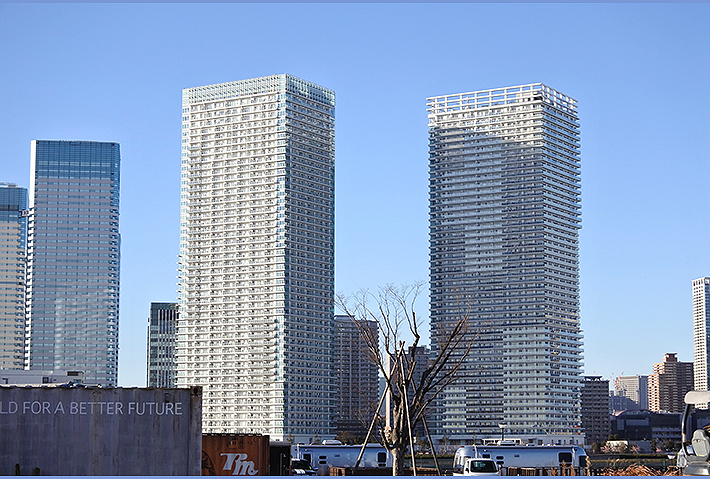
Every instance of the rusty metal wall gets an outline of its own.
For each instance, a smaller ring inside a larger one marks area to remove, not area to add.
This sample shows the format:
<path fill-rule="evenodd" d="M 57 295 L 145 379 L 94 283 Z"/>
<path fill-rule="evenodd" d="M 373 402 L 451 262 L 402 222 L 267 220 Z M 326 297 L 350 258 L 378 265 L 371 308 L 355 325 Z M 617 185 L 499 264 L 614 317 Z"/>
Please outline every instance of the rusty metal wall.
<path fill-rule="evenodd" d="M 30 474 L 53 475 L 200 475 L 202 389 L 198 387 L 182 389 L 72 387 L 52 386 L 46 387 L 0 386 L 0 475 Z"/>
<path fill-rule="evenodd" d="M 270 437 L 266 435 L 239 435 L 205 434 L 202 438 L 202 475 L 269 475 L 269 443 Z"/>

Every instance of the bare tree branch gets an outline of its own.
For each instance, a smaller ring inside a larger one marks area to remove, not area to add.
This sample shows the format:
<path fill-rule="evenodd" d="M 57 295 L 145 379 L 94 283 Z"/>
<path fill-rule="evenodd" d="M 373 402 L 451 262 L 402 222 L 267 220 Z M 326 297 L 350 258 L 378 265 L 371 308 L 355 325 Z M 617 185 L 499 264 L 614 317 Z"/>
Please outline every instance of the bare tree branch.
<path fill-rule="evenodd" d="M 414 439 L 410 437 L 410 432 L 422 419 L 428 408 L 437 396 L 455 380 L 478 335 L 469 333 L 469 305 L 463 308 L 456 319 L 442 325 L 436 337 L 436 355 L 431 359 L 420 351 L 420 328 L 422 324 L 413 308 L 424 286 L 423 282 L 397 287 L 390 284 L 380 288 L 377 296 L 363 290 L 351 298 L 338 294 L 336 301 L 336 306 L 353 320 L 370 352 L 370 356 L 385 379 L 386 392 L 389 396 L 391 407 L 390 427 L 385 427 L 386 420 L 375 410 L 380 443 L 393 455 L 393 475 L 401 475 L 405 452 Z M 363 320 L 375 321 L 380 331 L 372 331 Z M 428 363 L 420 377 L 416 377 L 417 371 L 422 362 Z M 408 346 L 404 339 L 404 328 L 412 339 Z"/>

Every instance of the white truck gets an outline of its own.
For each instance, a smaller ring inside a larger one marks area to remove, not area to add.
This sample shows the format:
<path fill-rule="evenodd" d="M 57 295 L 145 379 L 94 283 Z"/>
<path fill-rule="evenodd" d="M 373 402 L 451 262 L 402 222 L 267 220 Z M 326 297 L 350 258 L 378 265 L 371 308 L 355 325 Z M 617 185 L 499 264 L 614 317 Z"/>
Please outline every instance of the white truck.
<path fill-rule="evenodd" d="M 551 468 L 556 469 L 563 466 L 578 468 L 580 475 L 587 466 L 587 455 L 583 448 L 578 446 L 555 446 L 491 445 L 474 445 L 459 447 L 454 456 L 453 471 L 455 475 L 464 475 L 466 460 L 476 458 L 493 460 L 499 469 L 504 467 L 539 468 Z"/>
<path fill-rule="evenodd" d="M 363 445 L 353 445 L 333 444 L 329 441 L 330 444 L 293 445 L 291 453 L 293 459 L 303 459 L 308 461 L 314 470 L 318 471 L 319 467 L 325 469 L 325 473 L 331 467 L 354 467 L 361 451 Z M 392 468 L 392 458 L 385 448 L 376 444 L 368 444 L 359 465 L 359 468 Z"/>
<path fill-rule="evenodd" d="M 494 459 L 472 458 L 467 458 L 464 462 L 463 467 L 461 472 L 454 472 L 453 476 L 495 476 L 500 475 L 500 470 Z"/>

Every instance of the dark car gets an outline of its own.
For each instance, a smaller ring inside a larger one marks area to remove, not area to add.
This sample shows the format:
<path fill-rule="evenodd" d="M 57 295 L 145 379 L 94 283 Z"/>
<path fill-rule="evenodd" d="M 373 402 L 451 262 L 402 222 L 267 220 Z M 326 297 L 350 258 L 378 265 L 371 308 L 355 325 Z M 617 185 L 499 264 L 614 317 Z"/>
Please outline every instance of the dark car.
<path fill-rule="evenodd" d="M 291 461 L 291 466 L 290 470 L 292 475 L 306 475 L 310 476 L 317 475 L 316 471 L 314 471 L 311 465 L 307 460 L 301 459 L 295 459 Z"/>

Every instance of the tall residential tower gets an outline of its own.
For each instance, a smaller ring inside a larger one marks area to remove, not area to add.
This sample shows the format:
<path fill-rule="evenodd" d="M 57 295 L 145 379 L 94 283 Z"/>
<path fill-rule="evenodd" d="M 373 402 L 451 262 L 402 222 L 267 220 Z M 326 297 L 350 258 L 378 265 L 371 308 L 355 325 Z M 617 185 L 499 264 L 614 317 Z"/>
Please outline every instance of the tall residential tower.
<path fill-rule="evenodd" d="M 694 388 L 697 390 L 708 390 L 708 372 L 710 369 L 710 277 L 703 277 L 692 281 L 692 307 L 694 339 Z"/>
<path fill-rule="evenodd" d="M 33 140 L 31 146 L 31 176 L 28 244 L 26 361 L 30 369 L 50 371 L 69 370 L 83 371 L 85 384 L 117 385 L 119 300 L 119 264 L 120 260 L 119 213 L 120 148 L 117 142 Z"/>
<path fill-rule="evenodd" d="M 332 373 L 334 270 L 334 92 L 289 74 L 183 89 L 182 140 L 181 233 L 179 268 L 179 316 L 177 350 L 178 386 L 203 385 L 203 431 L 208 432 L 258 432 L 302 442 L 333 433 L 331 422 L 333 412 Z"/>
<path fill-rule="evenodd" d="M 432 340 L 434 349 L 458 315 L 469 315 L 473 348 L 458 380 L 440 398 L 436 416 L 437 432 L 455 443 L 502 435 L 519 438 L 526 442 L 579 442 L 582 341 L 579 313 L 579 274 L 578 231 L 580 227 L 580 135 L 576 101 L 540 83 L 428 98 L 430 179 L 430 281 Z"/>
<path fill-rule="evenodd" d="M 25 272 L 26 266 L 25 259 L 27 236 L 27 220 L 28 196 L 27 189 L 8 183 L 0 183 L 0 369 L 22 369 L 24 364 L 25 304 Z"/>

